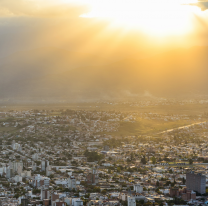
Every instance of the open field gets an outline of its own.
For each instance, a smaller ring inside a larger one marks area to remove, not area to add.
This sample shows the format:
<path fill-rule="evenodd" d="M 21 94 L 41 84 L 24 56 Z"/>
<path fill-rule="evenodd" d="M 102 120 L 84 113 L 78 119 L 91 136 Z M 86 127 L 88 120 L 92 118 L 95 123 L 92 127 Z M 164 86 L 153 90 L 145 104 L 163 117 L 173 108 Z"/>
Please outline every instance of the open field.
<path fill-rule="evenodd" d="M 124 135 L 124 136 L 129 135 L 142 135 L 147 134 L 145 135 L 155 134 L 161 132 L 165 130 L 171 129 L 187 125 L 194 123 L 194 119 L 193 121 L 189 120 L 190 121 L 182 120 L 170 122 L 158 121 L 150 120 L 146 120 L 142 119 L 142 120 L 134 122 L 121 122 L 120 125 L 119 130 L 110 134 L 115 135 L 121 136 Z"/>
<path fill-rule="evenodd" d="M 14 127 L 0 127 L 0 132 L 8 132 L 13 133 L 19 130 L 20 129 L 18 129 Z"/>

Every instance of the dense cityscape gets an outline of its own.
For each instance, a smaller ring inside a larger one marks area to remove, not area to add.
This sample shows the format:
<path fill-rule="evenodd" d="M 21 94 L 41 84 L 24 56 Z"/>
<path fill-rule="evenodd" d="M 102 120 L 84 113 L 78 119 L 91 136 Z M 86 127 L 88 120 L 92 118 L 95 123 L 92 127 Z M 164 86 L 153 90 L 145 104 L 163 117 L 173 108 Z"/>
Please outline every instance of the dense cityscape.
<path fill-rule="evenodd" d="M 208 0 L 0 0 L 0 206 L 186 206 L 208 206 Z"/>
<path fill-rule="evenodd" d="M 113 104 L 117 106 L 121 103 L 104 103 L 110 105 L 108 110 L 103 110 L 99 103 L 86 109 L 31 109 L 17 110 L 1 107 L 0 118 L 0 201 L 0 205 L 50 205 L 54 206 L 111 205 L 137 206 L 142 205 L 206 205 L 208 192 L 206 181 L 208 174 L 208 124 L 206 112 L 198 115 L 153 113 L 154 112 L 122 111 L 112 110 Z M 195 101 L 191 100 L 182 102 L 170 101 L 159 101 L 151 102 L 152 105 L 195 104 L 202 104 L 206 107 L 207 101 Z M 144 121 L 149 121 L 148 125 L 151 129 L 143 128 L 148 132 L 134 130 L 133 125 Z M 150 101 L 142 101 L 143 107 L 149 107 Z M 157 128 L 157 124 L 166 124 L 162 127 Z M 133 103 L 122 103 L 131 107 Z M 149 125 L 151 121 L 156 121 L 153 126 Z M 125 127 L 130 128 L 129 134 Z M 131 135 L 131 129 L 135 133 Z"/>

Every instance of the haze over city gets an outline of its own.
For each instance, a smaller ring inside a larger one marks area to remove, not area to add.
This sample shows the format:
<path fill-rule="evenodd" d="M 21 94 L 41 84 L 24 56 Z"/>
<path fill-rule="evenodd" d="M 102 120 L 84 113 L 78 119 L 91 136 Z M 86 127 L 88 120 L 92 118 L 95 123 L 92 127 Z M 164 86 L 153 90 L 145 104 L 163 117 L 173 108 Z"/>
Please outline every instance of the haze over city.
<path fill-rule="evenodd" d="M 195 206 L 208 205 L 208 39 L 208 1 L 204 0 L 6 0 L 0 0 L 0 206 L 157 206 L 188 205 Z"/>

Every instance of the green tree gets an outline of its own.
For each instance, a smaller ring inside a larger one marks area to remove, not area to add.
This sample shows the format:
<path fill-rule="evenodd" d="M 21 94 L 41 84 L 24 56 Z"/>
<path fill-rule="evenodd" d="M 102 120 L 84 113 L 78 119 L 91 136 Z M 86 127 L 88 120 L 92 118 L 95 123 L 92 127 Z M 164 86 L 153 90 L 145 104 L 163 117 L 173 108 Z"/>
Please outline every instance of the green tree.
<path fill-rule="evenodd" d="M 147 162 L 146 158 L 145 157 L 144 155 L 142 159 L 141 157 L 141 162 L 142 164 L 146 164 Z"/>
<path fill-rule="evenodd" d="M 151 158 L 152 164 L 156 164 L 156 158 L 154 156 Z"/>
<path fill-rule="evenodd" d="M 189 164 L 192 165 L 193 163 L 193 159 L 189 159 Z"/>

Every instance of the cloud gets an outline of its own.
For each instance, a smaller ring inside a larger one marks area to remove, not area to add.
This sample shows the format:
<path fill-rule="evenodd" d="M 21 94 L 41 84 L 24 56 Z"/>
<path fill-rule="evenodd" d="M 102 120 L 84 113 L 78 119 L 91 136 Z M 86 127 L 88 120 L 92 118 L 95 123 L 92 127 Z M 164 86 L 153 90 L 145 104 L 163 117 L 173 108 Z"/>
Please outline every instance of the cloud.
<path fill-rule="evenodd" d="M 198 1 L 197 6 L 201 8 L 202 11 L 204 11 L 208 9 L 208 2 L 199 2 Z"/>
<path fill-rule="evenodd" d="M 78 16 L 87 11 L 87 7 L 78 5 L 62 3 L 56 3 L 59 1 L 51 0 L 44 0 L 44 2 L 40 0 L 0 0 L 0 17 L 17 17 L 21 16 L 38 17 L 54 17 L 61 16 L 59 17 L 67 16 L 65 17 Z"/>
<path fill-rule="evenodd" d="M 204 11 L 208 9 L 208 1 L 200 1 L 196 3 L 192 3 L 188 5 L 196 6 L 200 8 L 201 8 L 202 11 Z"/>

